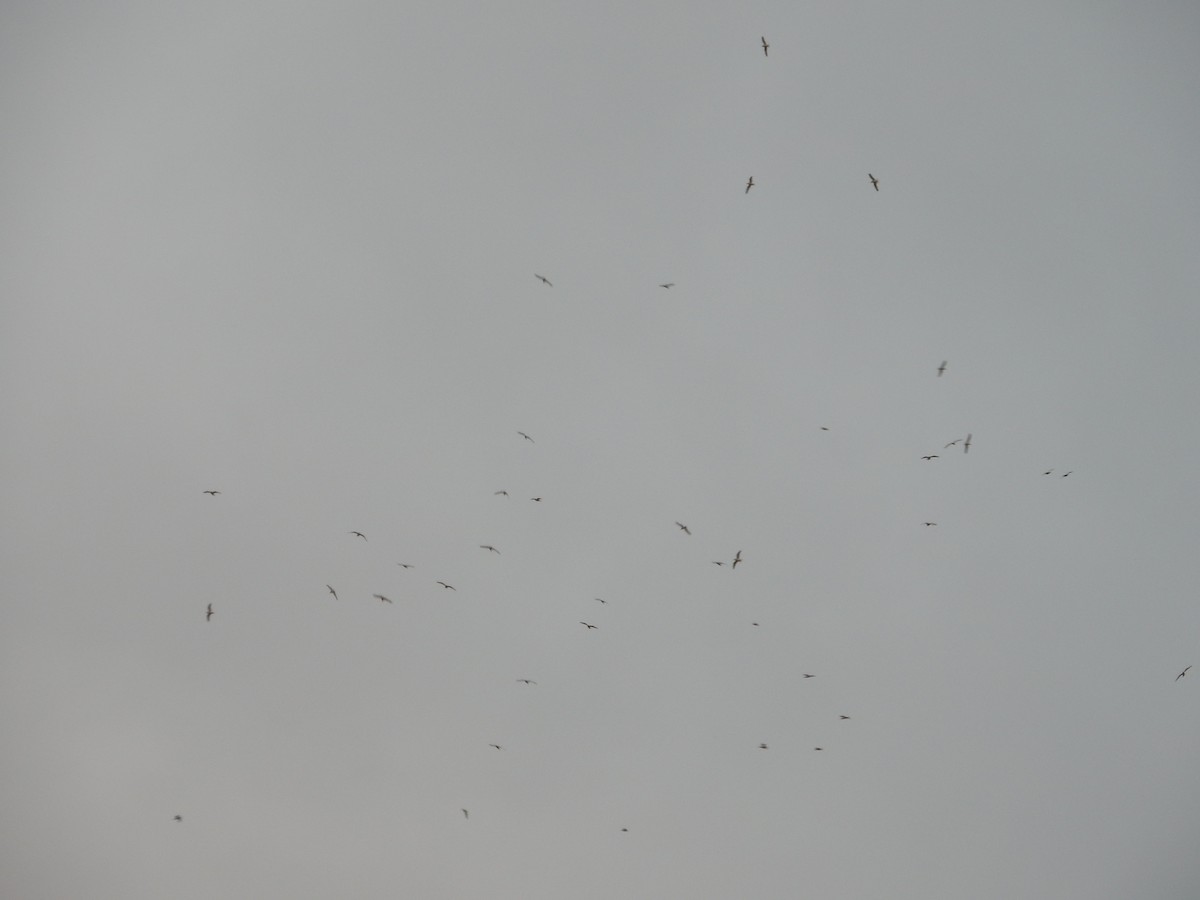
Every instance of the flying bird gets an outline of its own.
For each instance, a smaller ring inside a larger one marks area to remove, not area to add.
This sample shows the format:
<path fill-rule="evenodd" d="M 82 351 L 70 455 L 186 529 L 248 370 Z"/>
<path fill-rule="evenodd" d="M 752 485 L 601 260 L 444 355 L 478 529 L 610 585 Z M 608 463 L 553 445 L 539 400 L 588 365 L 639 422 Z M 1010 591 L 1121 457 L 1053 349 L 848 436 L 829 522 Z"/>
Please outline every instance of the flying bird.
<path fill-rule="evenodd" d="M 530 498 L 533 502 L 542 502 L 543 498 L 539 496 L 540 497 L 536 497 Z"/>
<path fill-rule="evenodd" d="M 713 564 L 719 566 L 724 566 L 726 563 L 723 561 L 713 561 Z"/>
<path fill-rule="evenodd" d="M 753 177 L 754 176 L 750 176 L 746 185 L 745 189 L 745 193 L 748 194 L 750 190 L 755 184 Z"/>
<path fill-rule="evenodd" d="M 593 598 L 598 602 L 604 604 L 608 602 L 601 598 Z"/>
<path fill-rule="evenodd" d="M 538 682 L 528 679 L 523 678 L 521 679 L 517 679 L 517 683 L 523 683 L 527 685 L 536 685 Z"/>
<path fill-rule="evenodd" d="M 202 493 L 209 495 L 215 496 L 220 494 L 222 492 L 218 490 L 206 490 Z"/>
<path fill-rule="evenodd" d="M 824 431 L 828 431 L 831 429 L 827 426 L 820 426 L 820 430 Z"/>
<path fill-rule="evenodd" d="M 173 817 L 174 821 L 180 822 L 184 821 L 183 820 L 182 816 L 177 814 Z"/>
<path fill-rule="evenodd" d="M 363 533 L 356 531 L 350 531 L 349 534 L 362 538 L 364 541 L 368 539 L 366 537 Z"/>
<path fill-rule="evenodd" d="M 327 584 L 328 592 L 334 596 L 335 600 L 338 599 L 337 591 L 331 586 Z"/>
<path fill-rule="evenodd" d="M 814 677 L 816 677 L 812 674 L 804 673 L 802 677 L 806 679 Z"/>
<path fill-rule="evenodd" d="M 598 626 L 581 621 L 579 624 L 585 625 L 587 629 L 598 629 Z"/>
<path fill-rule="evenodd" d="M 210 620 L 214 613 L 212 604 L 211 603 L 207 605 L 206 614 L 206 622 Z"/>
<path fill-rule="evenodd" d="M 534 442 L 534 440 L 527 434 L 521 431 L 518 431 L 517 434 L 522 437 L 526 440 L 530 442 Z"/>
<path fill-rule="evenodd" d="M 535 277 L 536 277 L 548 286 L 553 286 L 551 282 L 545 277 L 539 274 L 535 273 Z"/>
<path fill-rule="evenodd" d="M 464 808 L 465 809 L 461 809 L 461 811 L 466 819 L 469 819 L 469 814 L 468 810 Z"/>
<path fill-rule="evenodd" d="M 926 526 L 935 526 L 939 523 L 934 522 L 930 522 L 928 521 L 923 523 Z"/>
<path fill-rule="evenodd" d="M 840 720 L 849 720 L 851 717 L 844 715 L 839 715 Z"/>
<path fill-rule="evenodd" d="M 943 360 L 937 369 L 937 374 L 940 378 L 946 369 L 948 361 Z"/>
<path fill-rule="evenodd" d="M 502 746 L 498 744 L 492 743 L 493 744 L 489 744 L 489 746 L 498 750 L 502 750 L 503 748 Z"/>
<path fill-rule="evenodd" d="M 768 51 L 770 45 L 769 45 L 764 36 L 761 39 L 762 49 L 763 47 L 764 56 L 769 56 Z"/>
<path fill-rule="evenodd" d="M 1073 470 L 1072 470 L 1065 473 L 1063 473 L 1061 477 L 1068 477 L 1071 473 L 1072 475 Z"/>
<path fill-rule="evenodd" d="M 964 453 L 967 453 L 971 444 L 972 435 L 969 432 L 963 442 Z"/>
<path fill-rule="evenodd" d="M 449 584 L 442 581 L 435 582 L 440 585 L 445 589 L 456 590 L 453 586 Z"/>
<path fill-rule="evenodd" d="M 741 554 L 741 549 L 735 555 L 735 557 L 732 562 L 731 567 L 733 570 L 742 561 Z"/>
<path fill-rule="evenodd" d="M 814 747 L 814 750 L 817 751 L 821 751 L 824 749 L 821 747 Z"/>
<path fill-rule="evenodd" d="M 924 460 L 930 460 L 938 458 L 941 458 L 937 455 L 929 455 L 921 457 Z"/>
<path fill-rule="evenodd" d="M 403 568 L 408 569 L 413 568 L 413 565 L 400 562 L 401 563 L 397 563 L 397 565 Z"/>
<path fill-rule="evenodd" d="M 1190 665 L 1178 674 L 1175 680 L 1176 682 L 1187 674 L 1188 670 L 1193 667 Z"/>
<path fill-rule="evenodd" d="M 1054 471 L 1052 467 L 1051 469 L 1044 471 L 1043 474 L 1044 476 L 1049 475 Z"/>
<path fill-rule="evenodd" d="M 493 546 L 489 545 L 479 545 L 481 549 L 485 549 L 491 552 L 498 554 L 501 552 Z"/>
<path fill-rule="evenodd" d="M 507 490 L 501 490 L 494 492 L 494 495 L 501 496 L 509 496 Z"/>
<path fill-rule="evenodd" d="M 674 522 L 685 534 L 691 535 L 690 529 L 685 524 L 678 522 Z"/>
<path fill-rule="evenodd" d="M 658 285 L 662 288 L 667 289 L 669 289 L 676 285 L 674 283 L 665 283 Z"/>
<path fill-rule="evenodd" d="M 392 600 L 383 595 L 378 594 L 374 594 L 373 597 L 381 601 L 381 602 L 385 602 L 392 605 L 393 601 Z"/>
<path fill-rule="evenodd" d="M 872 175 L 874 174 L 868 173 L 868 177 L 874 188 L 878 193 L 879 189 L 879 180 Z"/>
<path fill-rule="evenodd" d="M 962 439 L 957 439 L 944 445 L 944 449 L 954 446 L 961 442 Z"/>
<path fill-rule="evenodd" d="M 757 748 L 764 750 L 768 749 L 768 745 L 765 743 L 760 743 L 759 747 Z"/>

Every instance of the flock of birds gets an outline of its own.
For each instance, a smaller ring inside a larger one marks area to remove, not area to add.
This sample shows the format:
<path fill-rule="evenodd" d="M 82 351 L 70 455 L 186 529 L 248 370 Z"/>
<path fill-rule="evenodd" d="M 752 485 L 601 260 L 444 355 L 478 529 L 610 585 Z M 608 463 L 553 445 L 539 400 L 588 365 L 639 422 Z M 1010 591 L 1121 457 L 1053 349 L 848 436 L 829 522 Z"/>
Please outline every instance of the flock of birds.
<path fill-rule="evenodd" d="M 729 560 L 712 560 L 713 565 L 736 570 L 743 561 L 742 549 L 738 549 Z M 947 442 L 942 450 L 961 445 L 964 455 L 970 452 L 973 435 L 969 433 L 962 437 Z M 948 360 L 942 360 L 936 368 L 936 377 L 943 378 L 948 368 Z M 880 180 L 871 172 L 866 176 L 874 191 L 880 192 Z M 687 524 L 675 520 L 674 524 L 684 535 L 691 536 L 692 532 Z M 498 555 L 502 552 L 492 544 L 479 544 L 479 549 Z M 748 194 L 757 185 L 752 174 L 745 183 L 744 193 Z M 205 621 L 210 623 L 215 614 L 213 604 L 208 603 L 205 612 Z M 383 594 L 377 593 L 371 596 L 383 604 L 393 604 L 393 600 Z M 442 580 L 433 582 L 444 590 L 457 591 L 454 585 Z M 769 57 L 770 46 L 764 35 L 760 40 L 764 57 Z M 539 682 L 522 676 L 515 682 L 528 686 L 536 686 Z M 534 277 L 548 287 L 553 287 L 551 279 L 536 272 Z M 333 585 L 325 584 L 327 591 L 336 601 L 341 598 Z M 347 535 L 368 541 L 367 535 L 360 531 L 350 530 Z M 530 443 L 534 443 L 534 438 L 524 431 L 516 431 L 517 436 Z M 921 456 L 922 461 L 932 461 L 942 458 L 936 452 Z M 598 625 L 580 620 L 586 631 L 600 630 Z M 1175 678 L 1176 682 L 1185 677 L 1193 666 L 1187 665 Z M 202 493 L 214 497 L 221 495 L 221 490 L 209 489 Z M 658 287 L 669 290 L 675 286 L 675 282 L 663 282 Z M 509 497 L 509 491 L 502 489 L 494 492 L 494 496 Z M 504 748 L 500 743 L 491 743 L 487 746 L 501 752 Z M 396 564 L 407 570 L 415 567 L 412 563 L 401 562 Z M 769 749 L 767 742 L 759 742 L 756 749 L 765 751 Z M 460 808 L 465 821 L 470 819 L 468 808 Z M 924 520 L 923 525 L 927 527 L 938 526 L 937 522 Z M 816 676 L 812 673 L 802 673 L 802 679 L 810 679 Z M 839 721 L 850 721 L 850 715 L 840 714 Z M 1053 475 L 1055 468 L 1043 471 L 1044 476 Z M 172 820 L 182 822 L 183 816 L 177 813 Z M 1065 478 L 1071 475 L 1073 470 L 1068 470 L 1059 476 Z M 542 496 L 528 498 L 534 502 L 542 502 Z M 825 751 L 823 746 L 814 746 L 813 751 Z M 595 598 L 601 605 L 607 602 L 601 598 Z M 820 426 L 822 431 L 829 431 L 829 426 Z M 629 832 L 628 827 L 621 827 L 620 832 Z M 751 622 L 756 627 L 759 622 Z"/>

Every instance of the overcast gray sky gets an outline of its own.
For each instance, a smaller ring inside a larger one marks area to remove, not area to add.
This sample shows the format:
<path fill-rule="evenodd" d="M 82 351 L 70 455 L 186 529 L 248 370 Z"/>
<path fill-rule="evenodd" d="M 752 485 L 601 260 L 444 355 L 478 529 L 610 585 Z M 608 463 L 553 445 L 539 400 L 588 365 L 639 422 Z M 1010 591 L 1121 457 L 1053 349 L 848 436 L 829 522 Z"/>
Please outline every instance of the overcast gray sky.
<path fill-rule="evenodd" d="M 1194 838 L 1200 823 L 1200 667 L 1200 610 L 1195 591 L 1200 484 L 1197 468 L 1200 9 L 1188 2 L 827 3 L 219 3 L 8 3 L 0 17 L 0 200 L 3 462 L 0 871 L 5 896 L 24 898 L 513 898 L 815 897 L 1009 900 L 1200 897 Z"/>

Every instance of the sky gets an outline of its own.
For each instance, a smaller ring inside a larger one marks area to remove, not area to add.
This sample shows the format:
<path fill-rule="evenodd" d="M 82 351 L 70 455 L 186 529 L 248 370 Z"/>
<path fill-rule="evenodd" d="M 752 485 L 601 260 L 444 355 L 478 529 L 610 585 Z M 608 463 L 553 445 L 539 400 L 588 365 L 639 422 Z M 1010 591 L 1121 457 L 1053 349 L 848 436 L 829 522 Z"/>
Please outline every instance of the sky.
<path fill-rule="evenodd" d="M 1188 449 L 1197 443 L 1200 105 L 1200 8 L 1184 2 L 841 3 L 216 2 L 206 4 L 11 2 L 0 13 L 0 457 L 5 626 L 0 633 L 0 886 L 7 897 L 40 898 L 583 898 L 889 897 L 897 900 L 1195 898 L 1200 892 L 1193 837 L 1200 824 L 1200 667 L 1200 607 L 1194 599 L 1200 480 Z"/>

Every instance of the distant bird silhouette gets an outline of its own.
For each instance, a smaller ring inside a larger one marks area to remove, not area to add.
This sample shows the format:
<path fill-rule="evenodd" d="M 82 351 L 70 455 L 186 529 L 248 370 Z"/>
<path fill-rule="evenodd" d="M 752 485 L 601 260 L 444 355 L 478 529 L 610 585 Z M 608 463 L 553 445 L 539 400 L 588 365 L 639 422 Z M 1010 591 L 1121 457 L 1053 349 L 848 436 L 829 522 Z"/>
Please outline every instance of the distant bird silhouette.
<path fill-rule="evenodd" d="M 839 715 L 840 720 L 849 720 L 851 717 L 844 715 Z"/>
<path fill-rule="evenodd" d="M 536 278 L 537 278 L 548 286 L 553 286 L 551 282 L 545 277 L 539 274 L 534 273 Z"/>
<path fill-rule="evenodd" d="M 760 749 L 764 750 L 769 749 L 767 744 L 765 743 L 760 743 L 758 749 Z"/>
<path fill-rule="evenodd" d="M 456 590 L 453 586 L 449 584 L 442 581 L 435 582 L 440 585 L 445 589 Z"/>
<path fill-rule="evenodd" d="M 177 814 L 173 817 L 174 821 L 180 822 L 184 821 L 183 820 L 182 816 Z"/>
<path fill-rule="evenodd" d="M 937 370 L 938 377 L 941 377 L 946 369 L 948 361 L 943 360 L 939 366 Z"/>
<path fill-rule="evenodd" d="M 626 827 L 624 827 L 619 830 L 622 832 L 627 832 L 630 830 Z"/>
<path fill-rule="evenodd" d="M 806 679 L 810 678 L 815 677 L 815 675 L 806 673 L 805 673 L 801 676 Z"/>
<path fill-rule="evenodd" d="M 745 189 L 745 193 L 748 194 L 750 190 L 755 184 L 753 176 L 750 176 L 746 185 Z"/>
<path fill-rule="evenodd" d="M 1052 474 L 1053 470 L 1053 468 L 1050 469 L 1043 472 L 1044 476 Z"/>
<path fill-rule="evenodd" d="M 769 45 L 764 36 L 761 40 L 764 56 L 769 56 L 768 51 L 770 45 Z"/>
<path fill-rule="evenodd" d="M 381 601 L 381 602 L 385 602 L 392 605 L 393 601 L 392 600 L 383 595 L 378 594 L 374 594 L 373 597 Z"/>
<path fill-rule="evenodd" d="M 719 566 L 724 566 L 726 563 L 723 561 L 713 561 L 713 564 Z"/>
<path fill-rule="evenodd" d="M 488 746 L 498 750 L 502 750 L 503 748 L 502 746 L 498 744 L 493 743 Z"/>
<path fill-rule="evenodd" d="M 206 611 L 206 622 L 210 620 L 214 613 L 212 604 L 208 604 Z"/>
<path fill-rule="evenodd" d="M 360 537 L 365 541 L 367 540 L 366 536 L 362 533 L 357 531 L 350 531 L 349 534 Z"/>
<path fill-rule="evenodd" d="M 517 679 L 517 683 L 523 683 L 527 685 L 536 685 L 538 682 L 528 679 L 523 678 L 521 679 Z"/>
<path fill-rule="evenodd" d="M 1063 473 L 1061 477 L 1065 478 L 1072 474 L 1073 470 Z"/>
<path fill-rule="evenodd" d="M 879 180 L 872 175 L 874 174 L 868 173 L 868 177 L 874 188 L 878 193 L 879 189 Z"/>
<path fill-rule="evenodd" d="M 593 625 L 582 621 L 581 620 L 579 624 L 585 625 L 587 629 L 591 630 L 592 629 L 598 629 L 598 626 Z"/>
<path fill-rule="evenodd" d="M 521 431 L 518 431 L 517 434 L 522 437 L 526 440 L 530 442 L 534 442 L 534 439 L 527 434 Z"/>
<path fill-rule="evenodd" d="M 662 288 L 667 289 L 669 289 L 676 285 L 674 283 L 665 283 L 658 285 Z"/>
<path fill-rule="evenodd" d="M 971 444 L 972 435 L 969 433 L 964 440 L 963 447 L 964 453 L 967 453 Z"/>
<path fill-rule="evenodd" d="M 817 751 L 821 751 L 824 749 L 821 747 L 814 747 L 814 750 Z"/>
<path fill-rule="evenodd" d="M 742 551 L 738 550 L 732 562 L 731 567 L 733 570 L 742 560 L 741 555 Z"/>
<path fill-rule="evenodd" d="M 413 568 L 413 565 L 400 562 L 401 563 L 397 563 L 397 565 L 403 568 L 408 569 Z"/>
<path fill-rule="evenodd" d="M 334 596 L 335 600 L 338 599 L 337 591 L 331 586 L 327 584 L 328 592 Z"/>
<path fill-rule="evenodd" d="M 220 494 L 222 492 L 218 490 L 206 490 L 202 493 L 209 495 L 215 496 Z"/>
<path fill-rule="evenodd" d="M 501 490 L 494 492 L 494 495 L 501 496 L 509 496 L 507 490 Z"/>
<path fill-rule="evenodd" d="M 961 442 L 962 439 L 957 439 L 944 445 L 944 449 L 954 446 Z"/>
<path fill-rule="evenodd" d="M 1190 665 L 1178 674 L 1175 681 L 1177 681 L 1184 677 L 1188 671 L 1192 666 Z"/>
<path fill-rule="evenodd" d="M 939 523 L 933 522 L 927 522 L 929 521 L 925 522 L 924 523 L 925 526 L 935 526 Z"/>
<path fill-rule="evenodd" d="M 465 809 L 461 809 L 461 811 L 466 819 L 469 819 L 469 814 L 468 810 L 464 808 Z"/>
<path fill-rule="evenodd" d="M 937 455 L 927 455 L 922 457 L 923 460 L 930 460 L 938 458 L 941 458 Z"/>
<path fill-rule="evenodd" d="M 674 522 L 685 534 L 691 535 L 690 529 L 685 525 L 679 522 Z"/>
<path fill-rule="evenodd" d="M 535 497 L 529 498 L 534 502 L 542 502 L 543 497 L 537 496 L 539 497 Z"/>
<path fill-rule="evenodd" d="M 501 552 L 493 546 L 489 545 L 479 545 L 480 548 L 498 554 Z"/>
<path fill-rule="evenodd" d="M 598 602 L 604 604 L 608 602 L 601 598 L 593 598 Z"/>
<path fill-rule="evenodd" d="M 820 430 L 825 431 L 829 431 L 830 429 L 829 427 L 825 426 L 820 426 Z"/>

